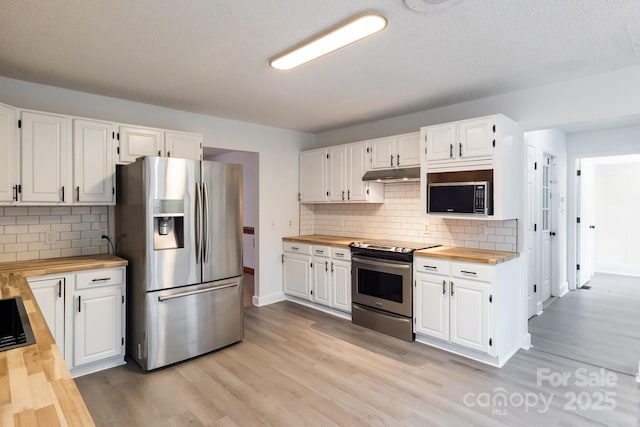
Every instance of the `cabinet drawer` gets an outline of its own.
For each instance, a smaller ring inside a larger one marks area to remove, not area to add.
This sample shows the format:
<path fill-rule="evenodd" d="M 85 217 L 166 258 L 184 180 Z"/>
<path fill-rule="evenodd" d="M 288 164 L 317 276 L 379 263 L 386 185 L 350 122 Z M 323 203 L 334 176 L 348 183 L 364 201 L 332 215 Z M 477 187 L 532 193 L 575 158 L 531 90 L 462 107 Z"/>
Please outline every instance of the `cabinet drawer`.
<path fill-rule="evenodd" d="M 451 268 L 451 276 L 487 282 L 492 282 L 495 271 L 495 267 L 477 263 L 452 263 Z"/>
<path fill-rule="evenodd" d="M 76 289 L 85 289 L 98 287 L 119 285 L 123 283 L 124 279 L 124 269 L 118 268 L 107 269 L 92 270 L 76 273 Z"/>
<path fill-rule="evenodd" d="M 283 248 L 284 252 L 300 253 L 301 254 L 311 255 L 311 245 L 303 243 L 285 241 L 283 244 Z"/>
<path fill-rule="evenodd" d="M 331 247 L 327 246 L 320 246 L 314 245 L 312 248 L 312 254 L 313 256 L 322 257 L 330 257 L 331 255 Z"/>
<path fill-rule="evenodd" d="M 450 263 L 449 261 L 431 258 L 415 257 L 414 260 L 415 268 L 416 272 L 433 273 L 431 274 L 450 275 Z"/>
<path fill-rule="evenodd" d="M 351 260 L 351 252 L 349 248 L 339 248 L 333 247 L 332 250 L 332 258 L 339 260 Z"/>

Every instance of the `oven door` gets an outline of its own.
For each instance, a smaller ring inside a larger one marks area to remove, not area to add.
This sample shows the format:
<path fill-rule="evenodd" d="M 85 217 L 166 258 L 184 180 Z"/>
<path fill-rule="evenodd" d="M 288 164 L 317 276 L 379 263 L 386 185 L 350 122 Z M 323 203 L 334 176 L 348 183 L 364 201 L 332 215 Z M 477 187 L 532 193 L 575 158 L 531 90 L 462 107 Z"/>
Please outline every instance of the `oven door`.
<path fill-rule="evenodd" d="M 412 263 L 399 261 L 368 257 L 360 255 L 352 255 L 352 302 L 408 317 L 412 317 L 412 303 L 411 290 Z"/>

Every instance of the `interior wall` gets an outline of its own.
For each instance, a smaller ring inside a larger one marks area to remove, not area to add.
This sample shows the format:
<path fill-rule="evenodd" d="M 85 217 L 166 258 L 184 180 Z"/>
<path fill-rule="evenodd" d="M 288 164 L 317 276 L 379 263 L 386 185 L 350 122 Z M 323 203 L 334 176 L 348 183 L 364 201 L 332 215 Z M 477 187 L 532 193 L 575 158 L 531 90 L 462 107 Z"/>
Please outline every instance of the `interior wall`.
<path fill-rule="evenodd" d="M 256 294 L 253 304 L 262 305 L 284 299 L 282 291 L 282 272 L 281 259 L 282 237 L 297 234 L 298 228 L 298 156 L 299 150 L 313 147 L 314 136 L 310 134 L 204 115 L 70 90 L 0 77 L 0 102 L 19 107 L 62 113 L 112 121 L 202 133 L 205 147 L 211 147 L 254 152 L 258 153 L 260 166 L 259 170 L 258 209 L 259 252 L 257 257 L 258 273 L 255 280 Z"/>
<path fill-rule="evenodd" d="M 234 163 L 243 165 L 243 226 L 248 227 L 257 228 L 258 222 L 258 174 L 259 170 L 258 157 L 258 153 L 239 151 L 234 151 L 211 155 L 207 155 L 207 150 L 205 147 L 203 159 L 229 163 Z M 246 233 L 243 237 L 243 266 L 255 269 L 255 254 L 256 242 L 255 235 L 248 235 Z"/>
<path fill-rule="evenodd" d="M 567 262 L 568 234 L 567 220 L 568 216 L 567 201 L 568 190 L 567 183 L 567 139 L 565 133 L 558 129 L 543 130 L 526 132 L 524 136 L 526 145 L 536 146 L 536 161 L 538 165 L 536 176 L 536 188 L 541 192 L 542 184 L 542 178 L 541 167 L 545 153 L 554 156 L 556 165 L 554 181 L 552 199 L 554 215 L 551 220 L 552 230 L 557 235 L 552 238 L 552 277 L 551 294 L 558 297 L 568 291 Z M 538 230 L 541 229 L 542 218 L 540 205 L 534 209 L 534 223 L 538 224 Z M 541 233 L 537 232 L 535 236 L 536 257 L 540 258 L 541 254 L 540 249 L 542 245 Z M 537 195 L 537 204 L 541 204 L 541 195 Z M 542 267 L 538 261 L 535 266 L 538 270 Z"/>
<path fill-rule="evenodd" d="M 640 253 L 637 249 L 640 238 L 640 223 L 636 220 L 640 210 L 640 200 L 638 196 L 638 185 L 640 181 L 640 161 L 631 163 L 596 164 L 594 168 L 594 177 L 595 185 L 593 197 L 595 202 L 595 222 L 596 228 L 594 232 L 595 272 L 640 276 Z"/>

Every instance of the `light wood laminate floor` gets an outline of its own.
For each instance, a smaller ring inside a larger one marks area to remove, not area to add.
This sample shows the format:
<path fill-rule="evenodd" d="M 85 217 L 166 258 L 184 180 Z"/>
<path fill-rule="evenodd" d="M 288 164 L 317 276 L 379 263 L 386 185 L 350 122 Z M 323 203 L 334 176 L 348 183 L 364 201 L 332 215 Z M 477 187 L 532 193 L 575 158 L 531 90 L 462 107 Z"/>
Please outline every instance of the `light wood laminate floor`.
<path fill-rule="evenodd" d="M 532 336 L 532 343 L 535 349 L 592 364 L 628 374 L 638 373 L 638 362 L 640 358 L 640 278 L 607 274 L 597 274 L 588 282 L 592 289 L 570 292 L 544 309 L 542 315 L 531 318 L 529 322 L 529 330 Z"/>
<path fill-rule="evenodd" d="M 615 383 L 589 387 L 578 385 L 576 368 L 595 375 L 598 371 L 595 367 L 534 350 L 518 352 L 504 368 L 497 369 L 420 344 L 401 341 L 352 324 L 347 321 L 289 302 L 283 302 L 264 307 L 253 307 L 245 310 L 245 338 L 242 342 L 217 352 L 150 373 L 143 373 L 133 364 L 78 378 L 77 383 L 97 426 L 247 426 L 260 425 L 283 426 L 375 426 L 552 425 L 575 426 L 600 425 L 635 425 L 638 421 L 640 402 L 639 388 L 632 377 L 617 374 Z M 616 406 L 614 410 L 571 410 L 571 394 L 588 393 L 590 400 L 611 392 Z M 547 373 L 571 376 L 564 386 L 538 379 L 537 369 L 548 369 Z M 501 393 L 509 399 L 506 405 L 490 401 Z M 547 409 L 541 398 L 551 402 Z M 524 398 L 532 405 L 525 409 Z"/>

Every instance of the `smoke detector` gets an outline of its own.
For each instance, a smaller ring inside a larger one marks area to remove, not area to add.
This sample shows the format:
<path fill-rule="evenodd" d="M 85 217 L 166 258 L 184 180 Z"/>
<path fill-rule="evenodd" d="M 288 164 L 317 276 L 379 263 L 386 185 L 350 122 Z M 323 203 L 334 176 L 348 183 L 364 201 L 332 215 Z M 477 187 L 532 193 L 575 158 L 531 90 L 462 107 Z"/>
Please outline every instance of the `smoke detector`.
<path fill-rule="evenodd" d="M 432 13 L 442 11 L 450 8 L 462 3 L 462 0 L 404 0 L 407 7 L 412 10 L 419 13 Z"/>

